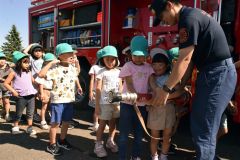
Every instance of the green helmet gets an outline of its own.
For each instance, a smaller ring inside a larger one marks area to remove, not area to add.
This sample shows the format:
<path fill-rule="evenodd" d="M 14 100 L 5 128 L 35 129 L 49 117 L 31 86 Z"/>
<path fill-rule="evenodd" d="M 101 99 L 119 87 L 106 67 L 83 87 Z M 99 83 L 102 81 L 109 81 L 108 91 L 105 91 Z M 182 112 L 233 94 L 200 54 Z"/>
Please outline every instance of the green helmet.
<path fill-rule="evenodd" d="M 51 61 L 56 59 L 55 55 L 51 53 L 46 53 L 43 58 L 44 61 Z"/>
<path fill-rule="evenodd" d="M 56 48 L 56 56 L 58 57 L 63 54 L 67 53 L 71 53 L 72 52 L 73 53 L 74 52 L 72 48 L 72 46 L 67 43 L 61 43 L 57 45 Z"/>
<path fill-rule="evenodd" d="M 6 55 L 2 52 L 0 50 L 0 58 L 6 58 Z"/>
<path fill-rule="evenodd" d="M 99 59 L 100 59 L 102 55 L 102 49 L 98 50 L 96 54 L 98 60 Z"/>
<path fill-rule="evenodd" d="M 118 57 L 117 50 L 114 46 L 112 46 L 108 45 L 110 46 L 106 46 L 102 49 L 102 53 L 99 58 L 102 58 L 107 56 Z"/>
<path fill-rule="evenodd" d="M 171 58 L 173 60 L 178 58 L 179 56 L 179 47 L 173 47 L 175 48 L 171 48 L 169 51 L 168 49 L 168 54 Z"/>
<path fill-rule="evenodd" d="M 13 61 L 15 64 L 20 60 L 26 57 L 27 57 L 29 56 L 19 51 L 14 51 L 13 54 Z"/>
<path fill-rule="evenodd" d="M 132 39 L 130 44 L 131 54 L 137 56 L 147 56 L 148 52 L 147 50 L 148 48 L 148 43 L 146 39 L 147 38 L 145 38 L 142 36 L 134 36 L 136 37 L 132 37 L 134 38 Z"/>

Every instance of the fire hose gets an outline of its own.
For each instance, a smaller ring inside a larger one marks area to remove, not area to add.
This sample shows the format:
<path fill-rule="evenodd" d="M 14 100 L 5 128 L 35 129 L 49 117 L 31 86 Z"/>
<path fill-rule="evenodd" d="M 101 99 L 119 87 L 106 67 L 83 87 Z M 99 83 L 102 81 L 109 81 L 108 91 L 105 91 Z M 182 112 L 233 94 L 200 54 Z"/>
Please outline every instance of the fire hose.
<path fill-rule="evenodd" d="M 124 94 L 118 93 L 113 92 L 115 91 L 110 91 L 108 94 L 109 102 L 111 103 L 123 101 L 127 101 L 132 103 L 138 118 L 146 134 L 150 137 L 154 139 L 160 140 L 162 138 L 154 137 L 148 132 L 148 131 L 145 124 L 144 120 L 138 107 L 136 102 L 140 99 L 143 100 L 149 100 L 152 98 L 152 94 L 145 94 L 127 93 L 122 93 Z M 187 90 L 183 92 L 182 95 L 176 98 L 168 100 L 173 102 L 178 104 L 176 105 L 180 105 L 183 106 L 187 104 L 190 100 L 192 96 L 190 91 Z"/>

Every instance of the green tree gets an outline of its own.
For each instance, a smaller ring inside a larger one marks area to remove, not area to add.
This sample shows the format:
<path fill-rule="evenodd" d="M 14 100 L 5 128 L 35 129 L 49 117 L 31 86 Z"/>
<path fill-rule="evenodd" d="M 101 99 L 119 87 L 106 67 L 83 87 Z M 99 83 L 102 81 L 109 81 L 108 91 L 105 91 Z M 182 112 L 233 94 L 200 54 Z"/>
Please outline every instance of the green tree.
<path fill-rule="evenodd" d="M 12 61 L 12 53 L 17 50 L 17 51 L 21 51 L 22 49 L 22 42 L 19 32 L 18 33 L 17 29 L 15 25 L 12 25 L 12 26 L 11 30 L 10 30 L 8 35 L 5 37 L 6 41 L 1 47 L 2 51 L 6 54 L 7 58 L 7 60 Z"/>

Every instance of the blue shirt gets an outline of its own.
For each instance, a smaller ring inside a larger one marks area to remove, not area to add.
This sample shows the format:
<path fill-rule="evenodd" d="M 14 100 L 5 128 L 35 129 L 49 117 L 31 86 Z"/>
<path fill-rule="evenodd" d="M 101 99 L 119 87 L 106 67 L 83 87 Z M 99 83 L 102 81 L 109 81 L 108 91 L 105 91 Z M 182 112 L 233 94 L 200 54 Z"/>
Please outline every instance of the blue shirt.
<path fill-rule="evenodd" d="M 217 21 L 204 11 L 196 8 L 187 7 L 183 6 L 180 12 L 179 24 L 178 25 L 180 41 L 179 46 L 180 49 L 188 47 L 194 45 L 195 47 L 194 52 L 192 58 L 193 63 L 197 66 L 198 69 L 206 65 L 226 59 L 231 57 L 227 41 L 223 29 Z"/>

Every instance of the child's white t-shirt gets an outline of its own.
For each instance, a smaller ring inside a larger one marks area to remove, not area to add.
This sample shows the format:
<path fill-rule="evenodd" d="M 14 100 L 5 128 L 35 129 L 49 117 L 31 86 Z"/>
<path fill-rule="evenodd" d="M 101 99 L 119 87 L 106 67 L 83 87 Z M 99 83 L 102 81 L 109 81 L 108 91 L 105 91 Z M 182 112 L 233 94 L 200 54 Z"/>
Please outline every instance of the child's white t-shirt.
<path fill-rule="evenodd" d="M 77 68 L 71 65 L 67 66 L 69 67 L 64 67 L 60 65 L 58 65 L 54 67 L 50 69 L 49 69 L 46 75 L 46 79 L 49 80 L 53 81 L 53 88 L 50 93 L 51 101 L 51 103 L 68 103 L 73 102 L 75 101 L 75 97 L 76 81 L 78 78 L 78 73 Z"/>
<path fill-rule="evenodd" d="M 33 56 L 30 56 L 30 60 L 31 66 L 32 75 L 34 78 L 35 79 L 40 71 L 41 71 L 44 60 L 42 58 L 36 59 L 36 60 L 31 57 Z"/>
<path fill-rule="evenodd" d="M 120 81 L 121 79 L 119 77 L 120 70 L 115 68 L 110 70 L 109 70 L 104 67 L 104 68 L 101 69 L 96 77 L 98 79 L 102 80 L 102 86 L 101 93 L 100 104 L 110 104 L 108 100 L 109 100 L 109 95 L 108 97 L 109 91 L 119 92 Z"/>
<path fill-rule="evenodd" d="M 96 77 L 99 71 L 99 69 L 100 71 L 102 67 L 101 67 L 98 65 L 93 65 L 90 69 L 88 74 L 91 75 L 95 75 L 94 83 L 93 88 L 95 91 L 96 87 Z"/>
<path fill-rule="evenodd" d="M 53 81 L 51 80 L 46 80 L 45 78 L 41 78 L 37 76 L 38 77 L 34 80 L 39 84 L 42 84 L 44 89 L 48 89 L 51 90 L 53 86 Z"/>

